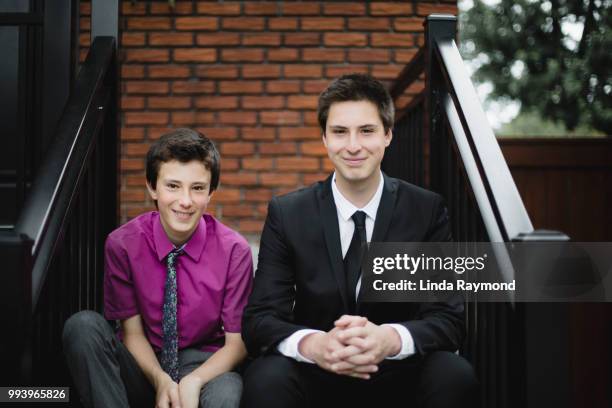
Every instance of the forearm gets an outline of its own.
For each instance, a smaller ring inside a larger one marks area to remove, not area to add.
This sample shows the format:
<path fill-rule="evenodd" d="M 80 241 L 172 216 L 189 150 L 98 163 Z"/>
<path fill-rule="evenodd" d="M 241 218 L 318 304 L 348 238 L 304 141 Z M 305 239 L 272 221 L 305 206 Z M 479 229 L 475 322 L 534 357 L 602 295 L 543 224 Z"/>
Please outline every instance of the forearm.
<path fill-rule="evenodd" d="M 214 378 L 235 368 L 239 363 L 243 361 L 247 354 L 244 344 L 231 343 L 227 343 L 217 351 L 201 365 L 189 375 L 197 377 L 203 386 L 205 384 Z"/>
<path fill-rule="evenodd" d="M 126 333 L 124 336 L 123 343 L 132 355 L 143 372 L 151 384 L 152 384 L 156 389 L 161 377 L 167 375 L 162 369 L 156 356 L 152 348 L 145 335 L 140 333 Z"/>

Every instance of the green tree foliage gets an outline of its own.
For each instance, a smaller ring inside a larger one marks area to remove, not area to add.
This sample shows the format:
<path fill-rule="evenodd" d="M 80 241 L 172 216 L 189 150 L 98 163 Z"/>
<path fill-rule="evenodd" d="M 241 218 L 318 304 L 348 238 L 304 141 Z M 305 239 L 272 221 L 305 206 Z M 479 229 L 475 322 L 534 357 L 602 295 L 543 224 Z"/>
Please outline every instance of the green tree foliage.
<path fill-rule="evenodd" d="M 495 4 L 486 4 L 479 0 L 474 0 L 474 6 L 462 15 L 461 26 L 462 51 L 467 58 L 476 59 L 481 63 L 475 74 L 476 82 L 491 82 L 494 88 L 490 96 L 494 98 L 508 98 L 520 101 L 522 111 L 536 112 L 545 119 L 563 123 L 571 131 L 582 125 L 594 128 L 608 135 L 612 135 L 612 0 L 549 0 L 545 1 L 523 0 L 502 0 Z M 582 34 L 576 39 L 569 35 L 570 26 L 582 28 Z"/>

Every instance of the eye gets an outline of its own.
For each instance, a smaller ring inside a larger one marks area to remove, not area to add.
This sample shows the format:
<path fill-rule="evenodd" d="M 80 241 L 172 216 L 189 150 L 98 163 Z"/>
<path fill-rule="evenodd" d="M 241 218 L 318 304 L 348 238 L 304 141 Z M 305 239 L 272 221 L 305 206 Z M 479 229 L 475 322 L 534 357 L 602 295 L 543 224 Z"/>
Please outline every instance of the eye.
<path fill-rule="evenodd" d="M 362 128 L 362 133 L 366 134 L 370 134 L 374 133 L 375 130 L 372 128 L 364 128 L 363 130 Z"/>
<path fill-rule="evenodd" d="M 205 187 L 203 186 L 194 186 L 193 188 L 194 190 L 199 192 L 201 191 L 205 191 Z"/>
<path fill-rule="evenodd" d="M 341 135 L 346 134 L 346 129 L 335 129 L 334 128 L 333 133 L 337 135 Z"/>
<path fill-rule="evenodd" d="M 178 185 L 174 183 L 167 183 L 166 185 L 168 189 L 173 190 L 177 189 L 178 187 Z"/>

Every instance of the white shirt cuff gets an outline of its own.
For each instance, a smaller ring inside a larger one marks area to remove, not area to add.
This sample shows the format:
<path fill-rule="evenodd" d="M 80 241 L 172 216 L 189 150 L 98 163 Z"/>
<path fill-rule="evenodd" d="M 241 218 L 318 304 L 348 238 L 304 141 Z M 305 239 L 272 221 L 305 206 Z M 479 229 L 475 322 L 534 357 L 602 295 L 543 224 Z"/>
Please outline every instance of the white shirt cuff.
<path fill-rule="evenodd" d="M 399 360 L 404 359 L 414 354 L 415 354 L 415 347 L 413 338 L 408 329 L 404 326 L 400 324 L 386 324 L 384 325 L 394 328 L 400 337 L 401 341 L 401 348 L 398 354 L 391 356 L 385 358 L 391 360 Z"/>
<path fill-rule="evenodd" d="M 282 354 L 287 357 L 292 358 L 299 362 L 304 362 L 313 364 L 315 362 L 303 356 L 299 351 L 299 344 L 302 339 L 308 335 L 314 333 L 320 332 L 322 331 L 311 329 L 303 329 L 295 332 L 290 336 L 282 341 L 277 345 L 277 350 Z"/>

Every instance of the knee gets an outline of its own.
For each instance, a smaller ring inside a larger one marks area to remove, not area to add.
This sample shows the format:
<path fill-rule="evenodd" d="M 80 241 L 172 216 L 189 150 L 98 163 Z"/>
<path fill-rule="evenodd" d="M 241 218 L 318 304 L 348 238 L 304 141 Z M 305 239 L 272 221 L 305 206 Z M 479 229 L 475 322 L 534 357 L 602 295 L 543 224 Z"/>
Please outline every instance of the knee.
<path fill-rule="evenodd" d="M 478 395 L 479 383 L 471 364 L 461 356 L 448 352 L 434 352 L 427 357 L 424 363 L 422 379 L 426 388 L 432 388 L 446 396 L 466 401 L 475 401 Z"/>
<path fill-rule="evenodd" d="M 200 397 L 200 407 L 213 408 L 239 408 L 242 392 L 242 378 L 237 372 L 227 372 L 217 377 L 207 384 Z"/>
<path fill-rule="evenodd" d="M 74 352 L 85 351 L 90 346 L 98 340 L 104 337 L 107 331 L 110 331 L 110 327 L 104 318 L 98 313 L 91 311 L 82 311 L 73 315 L 65 322 L 62 336 L 62 340 L 65 351 Z"/>
<path fill-rule="evenodd" d="M 244 373 L 244 398 L 247 400 L 257 400 L 260 396 L 268 398 L 272 395 L 278 395 L 278 392 L 291 387 L 294 380 L 292 374 L 295 369 L 294 362 L 287 357 L 274 355 L 260 357 L 253 361 Z"/>

